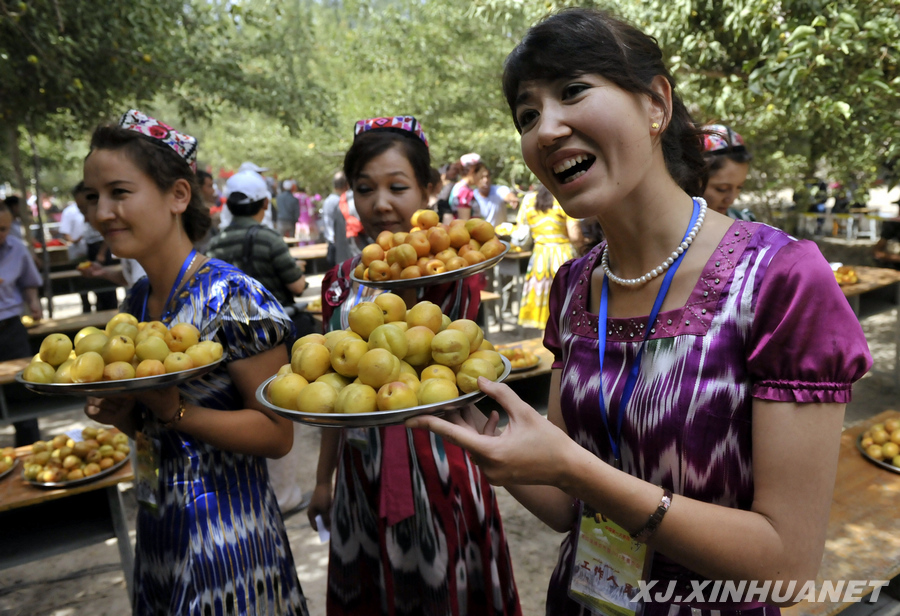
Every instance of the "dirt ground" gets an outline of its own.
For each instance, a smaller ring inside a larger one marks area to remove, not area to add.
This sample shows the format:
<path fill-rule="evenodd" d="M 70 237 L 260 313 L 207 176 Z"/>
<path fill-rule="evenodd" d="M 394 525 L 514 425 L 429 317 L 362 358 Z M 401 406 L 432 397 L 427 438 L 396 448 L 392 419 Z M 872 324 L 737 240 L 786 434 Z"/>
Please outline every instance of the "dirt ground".
<path fill-rule="evenodd" d="M 0 616 L 65 616 L 83 614 L 98 616 L 128 614 L 130 610 L 115 540 L 0 572 Z M 545 592 L 562 537 L 536 520 L 502 489 L 497 489 L 498 496 L 512 555 L 515 575 L 525 616 L 544 614 Z M 848 407 L 845 424 L 851 424 L 896 406 L 897 394 L 895 375 L 895 344 L 897 333 L 897 308 L 862 318 L 862 322 L 875 360 L 875 368 L 855 387 L 854 400 Z M 324 604 L 327 550 L 307 522 L 305 511 L 286 518 L 286 525 L 299 576 L 312 616 L 325 616 Z M 318 429 L 311 428 L 301 431 L 295 446 L 303 450 L 298 480 L 307 490 L 312 488 L 318 445 Z M 90 424 L 79 411 L 41 419 L 41 427 L 45 436 Z M 128 510 L 132 540 L 135 502 L 131 485 L 122 485 L 122 494 Z M 491 338 L 499 342 L 510 336 L 525 338 L 538 335 L 533 331 L 492 333 Z M 12 445 L 12 426 L 1 426 L 0 431 L 0 446 Z M 876 298 L 872 306 L 863 305 L 863 313 L 880 311 L 885 305 Z M 65 499 L 61 499 L 59 515 L 65 515 Z M 16 529 L 1 528 L 0 537 Z"/>

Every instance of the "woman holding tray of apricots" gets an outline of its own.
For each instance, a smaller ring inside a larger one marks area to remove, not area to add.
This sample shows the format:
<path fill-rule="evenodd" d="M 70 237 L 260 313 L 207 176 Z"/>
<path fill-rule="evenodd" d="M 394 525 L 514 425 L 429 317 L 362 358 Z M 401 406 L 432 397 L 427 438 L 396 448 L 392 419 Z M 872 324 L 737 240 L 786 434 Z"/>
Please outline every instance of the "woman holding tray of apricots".
<path fill-rule="evenodd" d="M 498 400 L 510 416 L 504 431 L 497 430 L 498 418 L 471 411 L 409 419 L 408 427 L 426 427 L 469 450 L 493 485 L 503 485 L 529 509 L 565 537 L 547 595 L 547 615 L 585 615 L 602 606 L 624 615 L 642 607 L 644 616 L 773 616 L 816 576 L 822 556 L 839 449 L 843 415 L 853 384 L 872 363 L 861 328 L 817 247 L 762 224 L 731 219 L 707 209 L 702 198 L 705 171 L 701 134 L 679 98 L 655 40 L 606 12 L 570 8 L 535 24 L 506 60 L 503 85 L 527 165 L 574 219 L 597 217 L 607 241 L 560 268 L 553 284 L 544 344 L 554 355 L 547 420 L 505 386 L 480 379 L 481 390 Z M 769 586 L 762 591 L 719 600 L 710 581 L 703 599 L 692 591 L 707 580 Z M 655 582 L 651 603 L 644 601 L 638 582 Z"/>
<path fill-rule="evenodd" d="M 224 360 L 205 376 L 170 388 L 128 396 L 89 399 L 85 410 L 92 419 L 114 425 L 134 438 L 138 449 L 135 489 L 141 506 L 138 511 L 134 595 L 134 614 L 239 614 L 304 615 L 308 613 L 279 509 L 268 481 L 265 457 L 280 458 L 290 450 L 293 438 L 291 423 L 261 406 L 255 399 L 255 388 L 288 360 L 284 342 L 293 326 L 274 297 L 254 280 L 224 262 L 198 255 L 191 244 L 204 235 L 210 224 L 208 210 L 202 203 L 195 176 L 196 140 L 133 109 L 116 126 L 101 126 L 94 132 L 83 172 L 89 200 L 88 217 L 117 256 L 136 259 L 148 274 L 130 289 L 121 309 L 143 321 L 159 321 L 185 337 L 216 340 L 224 349 Z"/>
<path fill-rule="evenodd" d="M 521 613 L 508 550 L 494 491 L 463 450 L 425 431 L 393 427 L 323 431 L 316 486 L 307 515 L 315 527 L 317 515 L 331 531 L 327 602 L 328 615 L 361 614 L 410 615 L 435 614 L 505 615 Z M 430 160 L 426 136 L 416 119 L 408 116 L 365 120 L 356 124 L 354 141 L 344 160 L 344 171 L 354 191 L 356 207 L 367 234 L 374 239 L 382 232 L 410 232 L 412 214 L 428 205 Z M 380 291 L 351 284 L 349 277 L 361 257 L 356 257 L 327 272 L 323 282 L 323 316 L 330 329 L 347 329 L 349 309 L 364 299 L 372 300 Z M 452 319 L 476 317 L 479 302 L 480 277 L 471 277 L 452 283 L 425 287 L 404 300 L 410 306 L 420 299 L 434 302 Z"/>

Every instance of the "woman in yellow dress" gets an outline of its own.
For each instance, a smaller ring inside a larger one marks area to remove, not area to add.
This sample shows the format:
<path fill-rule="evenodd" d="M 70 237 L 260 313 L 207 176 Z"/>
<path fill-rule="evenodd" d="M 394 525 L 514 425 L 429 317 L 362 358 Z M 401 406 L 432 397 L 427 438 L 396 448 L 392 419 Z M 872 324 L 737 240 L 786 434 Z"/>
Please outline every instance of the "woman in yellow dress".
<path fill-rule="evenodd" d="M 525 327 L 544 329 L 549 316 L 548 300 L 552 281 L 557 271 L 562 264 L 576 256 L 576 246 L 581 240 L 579 221 L 567 215 L 553 196 L 543 185 L 536 192 L 527 194 L 523 199 L 522 205 L 517 216 L 517 226 L 528 225 L 533 241 L 533 253 L 530 259 L 521 298 L 518 325 Z"/>

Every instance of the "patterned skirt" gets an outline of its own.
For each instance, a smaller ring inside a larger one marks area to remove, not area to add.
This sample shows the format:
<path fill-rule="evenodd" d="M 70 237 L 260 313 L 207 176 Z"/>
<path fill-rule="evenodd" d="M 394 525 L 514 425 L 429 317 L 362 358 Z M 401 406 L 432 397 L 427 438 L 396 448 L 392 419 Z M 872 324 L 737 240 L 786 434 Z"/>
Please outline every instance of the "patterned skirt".
<path fill-rule="evenodd" d="M 548 244 L 535 242 L 522 291 L 518 321 L 519 326 L 534 328 L 545 329 L 549 314 L 549 297 L 553 278 L 562 264 L 576 256 L 575 249 L 570 242 Z"/>
<path fill-rule="evenodd" d="M 138 616 L 186 615 L 195 616 L 221 616 L 244 614 L 307 616 L 307 610 L 280 512 L 271 489 L 263 459 L 218 451 L 209 459 L 194 457 L 187 462 L 189 471 L 184 473 L 183 459 L 166 460 L 160 471 L 160 478 L 169 477 L 162 489 L 158 513 L 139 508 L 137 528 L 134 614 Z"/>
<path fill-rule="evenodd" d="M 327 615 L 442 616 L 517 616 L 521 614 L 510 558 L 494 491 L 463 450 L 424 430 L 405 430 L 409 448 L 416 453 L 409 457 L 415 514 L 389 527 L 379 513 L 382 430 L 366 430 L 367 445 L 361 448 L 344 442 L 339 466 L 332 519 L 327 601 Z"/>

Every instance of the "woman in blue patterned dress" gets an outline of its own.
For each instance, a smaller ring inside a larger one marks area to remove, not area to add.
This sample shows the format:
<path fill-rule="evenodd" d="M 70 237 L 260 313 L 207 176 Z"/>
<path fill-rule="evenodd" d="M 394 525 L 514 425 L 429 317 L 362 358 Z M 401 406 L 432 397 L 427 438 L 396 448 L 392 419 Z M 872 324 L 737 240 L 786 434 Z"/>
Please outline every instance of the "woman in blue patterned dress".
<path fill-rule="evenodd" d="M 678 97 L 655 40 L 598 10 L 572 9 L 555 14 L 533 27 L 505 61 L 504 88 L 528 166 L 574 219 L 597 217 L 607 241 L 559 270 L 553 284 L 545 344 L 554 354 L 547 422 L 505 386 L 480 379 L 481 390 L 500 401 L 509 414 L 509 426 L 498 432 L 496 418 L 469 411 L 448 418 L 420 417 L 406 422 L 409 427 L 427 427 L 468 449 L 493 484 L 503 485 L 552 528 L 567 533 L 548 591 L 547 615 L 587 615 L 593 605 L 612 605 L 617 613 L 635 609 L 638 581 L 656 582 L 643 616 L 735 615 L 772 616 L 811 589 L 822 557 L 844 412 L 853 384 L 872 364 L 861 328 L 816 246 L 759 223 L 736 221 L 707 209 L 700 196 L 705 178 L 700 133 Z M 612 569 L 637 570 L 632 588 L 618 585 Z M 720 582 L 725 582 L 745 590 L 719 597 Z M 642 543 L 652 551 L 644 554 L 645 574 L 639 568 Z"/>
<path fill-rule="evenodd" d="M 135 488 L 139 501 L 133 612 L 142 615 L 308 614 L 281 516 L 268 480 L 265 457 L 280 458 L 291 449 L 293 434 L 290 422 L 261 407 L 255 400 L 256 387 L 288 360 L 284 340 L 293 327 L 276 300 L 261 285 L 228 264 L 196 254 L 191 244 L 209 228 L 209 215 L 200 201 L 193 169 L 197 141 L 137 111 L 129 111 L 118 125 L 97 128 L 83 169 L 90 202 L 88 216 L 115 254 L 138 260 L 147 273 L 129 292 L 122 308 L 142 321 L 158 320 L 169 326 L 187 322 L 199 329 L 201 339 L 218 341 L 224 347 L 224 361 L 203 378 L 172 388 L 127 396 L 89 399 L 85 412 L 95 420 L 115 425 L 135 439 L 138 451 Z"/>

